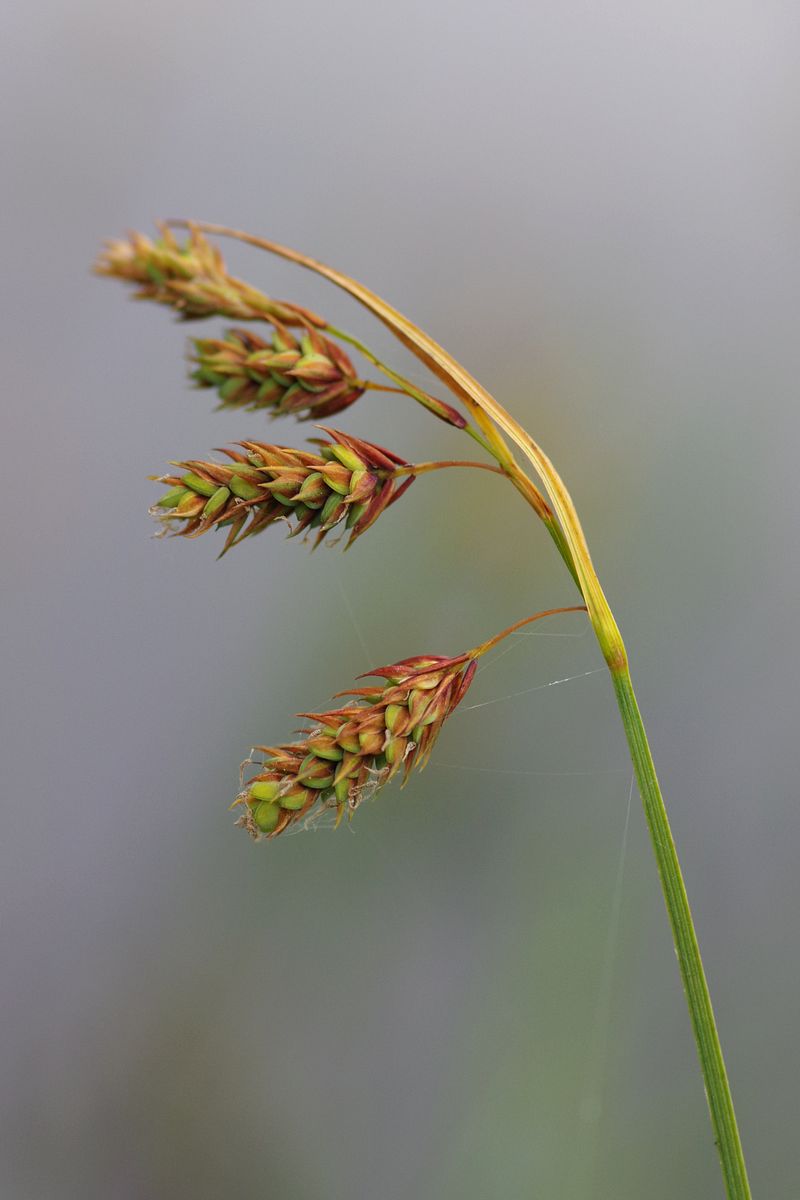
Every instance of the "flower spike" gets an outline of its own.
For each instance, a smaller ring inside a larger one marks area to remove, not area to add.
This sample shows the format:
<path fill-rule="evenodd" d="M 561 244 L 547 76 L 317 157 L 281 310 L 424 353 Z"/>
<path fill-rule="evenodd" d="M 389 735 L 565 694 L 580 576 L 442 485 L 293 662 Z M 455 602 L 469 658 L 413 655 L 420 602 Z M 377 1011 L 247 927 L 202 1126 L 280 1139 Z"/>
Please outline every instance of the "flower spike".
<path fill-rule="evenodd" d="M 273 300 L 257 289 L 229 275 L 221 253 L 198 229 L 191 229 L 185 243 L 181 245 L 168 227 L 162 224 L 159 239 L 153 241 L 141 233 L 131 233 L 128 240 L 110 240 L 94 266 L 97 275 L 115 277 L 137 286 L 135 298 L 151 300 L 172 307 L 184 320 L 218 316 L 241 320 L 259 320 L 292 326 L 325 324 L 317 315 L 298 306 Z"/>
<path fill-rule="evenodd" d="M 331 440 L 317 439 L 319 453 L 250 441 L 238 443 L 241 449 L 222 451 L 230 461 L 222 463 L 191 461 L 175 463 L 180 472 L 159 478 L 170 488 L 150 510 L 165 530 L 184 537 L 196 537 L 218 526 L 228 530 L 223 551 L 283 519 L 288 523 L 292 537 L 306 530 L 316 532 L 315 546 L 321 543 L 329 531 L 340 525 L 350 531 L 348 546 L 377 520 L 381 513 L 404 493 L 414 479 L 413 471 L 405 478 L 396 478 L 396 469 L 410 466 L 392 452 L 349 435 L 321 427 Z"/>
<path fill-rule="evenodd" d="M 335 811 L 337 824 L 402 770 L 405 782 L 413 766 L 424 768 L 444 723 L 463 699 L 474 677 L 479 657 L 506 636 L 527 623 L 558 613 L 586 610 L 582 605 L 539 613 L 516 624 L 481 645 L 455 657 L 417 656 L 365 673 L 382 681 L 338 694 L 349 701 L 339 708 L 320 713 L 300 713 L 315 724 L 300 731 L 304 736 L 298 741 L 273 747 L 255 747 L 265 757 L 233 803 L 243 809 L 238 821 L 254 838 L 276 836 L 292 824 L 315 819 L 326 811 Z"/>
<path fill-rule="evenodd" d="M 94 265 L 94 273 L 135 285 L 134 298 L 154 301 L 173 309 L 184 321 L 218 316 L 240 321 L 260 321 L 272 325 L 275 331 L 269 342 L 240 329 L 229 330 L 224 339 L 198 339 L 195 344 L 193 377 L 198 386 L 218 389 L 222 407 L 268 408 L 274 416 L 290 413 L 300 416 L 328 417 L 350 406 L 367 389 L 380 386 L 358 379 L 348 356 L 333 338 L 350 343 L 399 386 L 379 389 L 405 392 L 443 421 L 458 428 L 467 428 L 467 421 L 456 408 L 422 390 L 385 366 L 361 341 L 331 326 L 322 316 L 293 303 L 276 300 L 229 273 L 221 253 L 198 226 L 187 222 L 188 237 L 181 245 L 169 223 L 158 223 L 159 236 L 155 241 L 138 232 L 130 233 L 127 240 L 109 240 Z M 296 339 L 288 330 L 299 327 L 302 331 Z"/>
<path fill-rule="evenodd" d="M 217 390 L 222 408 L 265 409 L 273 416 L 293 414 L 306 418 L 328 417 L 347 408 L 363 394 L 364 384 L 357 378 L 351 361 L 342 349 L 311 326 L 297 338 L 285 327 L 276 322 L 276 331 L 269 342 L 247 330 L 235 329 L 228 331 L 224 339 L 195 339 L 193 362 L 197 365 L 191 376 L 199 388 L 213 387 Z"/>

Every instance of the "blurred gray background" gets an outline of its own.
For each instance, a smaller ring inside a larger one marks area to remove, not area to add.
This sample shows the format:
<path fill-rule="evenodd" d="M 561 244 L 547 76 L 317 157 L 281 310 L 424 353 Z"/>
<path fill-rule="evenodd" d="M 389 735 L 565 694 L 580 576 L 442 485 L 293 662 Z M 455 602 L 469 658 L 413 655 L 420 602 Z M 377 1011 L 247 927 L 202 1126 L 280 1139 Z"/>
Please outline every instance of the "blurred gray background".
<path fill-rule="evenodd" d="M 797 395 L 798 372 L 798 7 L 790 2 L 524 3 L 180 3 L 15 2 L 2 17 L 4 484 L 2 666 L 2 966 L 0 1192 L 11 1200 L 321 1199 L 712 1198 L 723 1194 L 668 928 L 637 796 L 625 827 L 631 774 L 609 683 L 578 617 L 559 618 L 481 671 L 466 708 L 446 728 L 428 771 L 361 810 L 351 827 L 252 846 L 231 824 L 238 763 L 253 743 L 287 738 L 295 710 L 319 705 L 366 667 L 418 652 L 456 653 L 525 614 L 574 600 L 569 577 L 522 502 L 490 474 L 424 478 L 350 554 L 307 551 L 273 531 L 215 562 L 219 540 L 152 542 L 150 473 L 244 435 L 299 443 L 311 429 L 222 413 L 185 385 L 185 328 L 88 272 L 101 239 L 173 214 L 225 221 L 298 246 L 367 282 L 438 337 L 532 429 L 568 479 L 627 643 L 687 878 L 731 1074 L 755 1195 L 799 1197 L 797 1145 L 798 884 Z M 233 245 L 230 265 L 266 291 L 313 307 L 362 336 L 422 383 L 424 373 L 352 302 L 302 272 Z M 415 460 L 469 453 L 456 434 L 404 399 L 368 395 L 338 422 Z"/>

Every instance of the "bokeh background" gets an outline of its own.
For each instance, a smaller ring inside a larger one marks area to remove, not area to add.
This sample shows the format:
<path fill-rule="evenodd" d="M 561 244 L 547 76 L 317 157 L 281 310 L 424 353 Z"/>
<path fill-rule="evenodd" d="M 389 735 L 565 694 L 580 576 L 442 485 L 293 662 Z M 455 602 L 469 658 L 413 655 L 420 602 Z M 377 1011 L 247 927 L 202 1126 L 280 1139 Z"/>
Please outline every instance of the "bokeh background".
<path fill-rule="evenodd" d="M 715 1198 L 722 1190 L 665 914 L 637 796 L 627 817 L 631 774 L 608 680 L 578 617 L 559 618 L 484 668 L 425 774 L 362 810 L 349 830 L 310 832 L 255 847 L 231 826 L 238 764 L 253 743 L 287 737 L 295 710 L 319 705 L 366 667 L 417 652 L 458 652 L 526 613 L 574 600 L 568 576 L 522 503 L 490 475 L 427 477 L 347 557 L 265 535 L 216 563 L 216 542 L 151 541 L 149 473 L 243 435 L 293 441 L 310 431 L 211 411 L 210 397 L 185 386 L 185 329 L 88 272 L 100 239 L 172 214 L 226 221 L 298 246 L 364 279 L 441 339 L 532 429 L 569 481 L 626 639 L 692 896 L 757 1196 L 800 1196 L 796 1135 L 800 982 L 797 495 L 798 7 L 787 1 L 553 2 L 251 3 L 16 2 L 3 14 L 3 269 L 2 971 L 0 1192 L 10 1200 L 279 1198 L 286 1200 Z M 422 383 L 423 373 L 355 304 L 300 271 L 232 246 L 229 263 L 268 292 L 313 306 L 364 337 Z M 417 460 L 465 453 L 458 436 L 403 399 L 371 396 L 339 419 L 342 426 Z"/>

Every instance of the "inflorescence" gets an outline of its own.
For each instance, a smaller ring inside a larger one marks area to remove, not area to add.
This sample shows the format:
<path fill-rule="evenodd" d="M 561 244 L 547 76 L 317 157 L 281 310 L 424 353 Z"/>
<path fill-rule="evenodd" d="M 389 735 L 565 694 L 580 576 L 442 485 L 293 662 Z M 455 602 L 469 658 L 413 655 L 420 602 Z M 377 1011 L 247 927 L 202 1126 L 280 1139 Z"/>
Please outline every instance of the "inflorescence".
<path fill-rule="evenodd" d="M 384 367 L 368 348 L 309 310 L 271 297 L 229 274 L 221 253 L 194 227 L 182 245 L 168 226 L 162 226 L 157 241 L 135 232 L 126 240 L 109 242 L 94 270 L 133 285 L 135 297 L 168 306 L 184 321 L 213 317 L 268 325 L 266 337 L 236 326 L 220 337 L 193 340 L 191 377 L 200 389 L 215 389 L 222 409 L 261 410 L 273 416 L 327 417 L 348 407 L 368 389 L 382 386 L 362 380 L 336 338 L 350 343 L 400 386 L 387 389 L 404 392 L 446 423 L 475 434 L 459 411 Z M 314 722 L 297 742 L 258 749 L 264 757 L 233 804 L 242 810 L 239 821 L 254 837 L 274 837 L 289 826 L 332 810 L 337 823 L 397 774 L 425 764 L 441 728 L 469 688 L 481 654 L 520 625 L 550 614 L 541 612 L 458 657 L 416 656 L 369 673 L 383 682 L 341 693 L 347 703 L 328 712 L 300 714 Z M 226 532 L 222 554 L 235 544 L 283 520 L 293 536 L 307 532 L 318 546 L 334 528 L 349 533 L 348 547 L 409 487 L 418 473 L 449 466 L 488 466 L 451 461 L 412 465 L 390 451 L 356 437 L 320 426 L 327 438 L 315 438 L 309 451 L 247 439 L 224 451 L 225 461 L 179 461 L 173 472 L 157 478 L 169 488 L 150 509 L 163 532 L 193 539 L 215 528 Z"/>
<path fill-rule="evenodd" d="M 181 536 L 196 537 L 216 527 L 228 530 L 223 551 L 283 519 L 294 536 L 304 531 L 316 532 L 315 545 L 319 545 L 330 531 L 339 525 L 350 532 L 348 547 L 414 482 L 413 467 L 405 477 L 395 474 L 408 466 L 392 452 L 337 431 L 327 430 L 332 440 L 318 439 L 319 453 L 250 441 L 238 443 L 241 448 L 222 451 L 230 461 L 223 463 L 192 461 L 176 463 L 178 473 L 158 477 L 171 488 L 150 509 L 165 530 Z"/>
<path fill-rule="evenodd" d="M 321 713 L 300 713 L 315 724 L 303 730 L 303 740 L 274 747 L 256 747 L 264 756 L 257 773 L 249 780 L 234 804 L 244 808 L 239 823 L 255 837 L 274 837 L 293 824 L 333 809 L 338 823 L 346 812 L 350 817 L 366 797 L 370 797 L 402 769 L 405 779 L 413 766 L 424 767 L 444 722 L 464 697 L 478 664 L 475 651 L 455 657 L 415 657 L 366 673 L 384 679 L 382 684 L 357 688 L 339 695 L 353 698 L 342 707 Z"/>

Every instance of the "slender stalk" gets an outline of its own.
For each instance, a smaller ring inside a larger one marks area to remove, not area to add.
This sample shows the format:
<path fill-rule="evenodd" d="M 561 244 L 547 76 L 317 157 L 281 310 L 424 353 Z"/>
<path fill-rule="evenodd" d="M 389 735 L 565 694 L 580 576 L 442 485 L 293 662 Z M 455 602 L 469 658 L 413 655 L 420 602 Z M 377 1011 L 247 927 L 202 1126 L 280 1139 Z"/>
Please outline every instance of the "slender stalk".
<path fill-rule="evenodd" d="M 483 410 L 463 396 L 462 398 L 479 424 L 481 432 L 468 423 L 462 430 L 492 455 L 499 464 L 498 468 L 488 467 L 506 475 L 543 522 L 578 589 L 582 591 L 580 581 L 568 542 L 550 507 L 539 490 L 514 459 L 505 441 L 493 423 L 486 420 Z M 394 387 L 365 382 L 366 389 L 407 395 L 430 408 L 429 395 L 389 367 L 364 343 L 354 336 L 328 324 L 326 331 L 354 347 L 378 369 L 400 386 Z"/>
<path fill-rule="evenodd" d="M 441 408 L 430 394 L 410 381 L 383 362 L 362 340 L 326 322 L 324 328 L 328 334 L 350 345 L 398 386 L 391 389 L 372 384 L 372 390 L 391 391 L 408 395 L 437 416 L 441 417 Z M 490 441 L 475 428 L 467 424 L 460 426 L 483 447 L 493 453 Z M 367 389 L 371 384 L 367 383 Z"/>
<path fill-rule="evenodd" d="M 362 340 L 330 324 L 325 324 L 326 332 L 353 347 L 379 370 L 399 386 L 390 387 L 366 381 L 364 389 L 408 395 L 437 416 L 441 416 L 435 398 L 383 362 Z M 477 424 L 477 428 L 468 422 L 461 427 L 463 432 L 499 461 L 510 458 L 504 442 L 491 421 L 487 420 L 480 407 L 467 405 Z M 543 499 L 538 491 L 540 502 L 544 504 Z"/>
<path fill-rule="evenodd" d="M 428 395 L 383 364 L 371 351 L 368 358 L 377 368 L 398 379 L 403 379 L 403 386 L 392 387 L 369 380 L 359 380 L 359 386 L 366 390 L 397 395 L 407 395 L 421 402 L 420 395 Z M 491 438 L 486 437 L 469 422 L 460 429 L 499 461 L 510 459 L 509 454 L 503 454 L 498 443 L 503 441 L 495 436 Z M 337 330 L 338 337 L 355 345 L 355 340 Z M 327 332 L 332 332 L 332 327 L 326 326 Z M 538 491 L 539 500 L 543 503 L 543 499 Z M 492 433 L 496 435 L 496 430 L 491 426 Z M 363 347 L 363 342 L 357 344 Z M 505 443 L 501 444 L 505 449 Z"/>
<path fill-rule="evenodd" d="M 410 474 L 417 475 L 445 468 L 458 467 L 481 469 L 507 477 L 539 515 L 579 590 L 580 584 L 574 565 L 569 548 L 560 526 L 549 509 L 544 514 L 541 512 L 540 495 L 532 483 L 512 459 L 510 466 L 497 465 L 469 460 L 444 460 L 411 465 L 397 468 L 392 472 L 395 477 Z"/>
<path fill-rule="evenodd" d="M 448 466 L 469 466 L 484 469 L 505 475 L 517 489 L 543 522 L 577 587 L 581 592 L 581 585 L 569 545 L 555 516 L 539 490 L 514 459 L 501 435 L 491 426 L 494 435 L 490 440 L 485 438 L 472 426 L 467 424 L 462 431 L 472 438 L 494 458 L 498 465 L 461 461 L 419 464 L 412 468 L 415 474 Z M 361 342 L 328 326 L 328 330 L 359 348 L 374 365 L 395 379 L 403 378 L 383 364 L 373 352 L 367 350 Z M 395 388 L 368 382 L 364 385 L 367 389 L 398 394 L 408 394 L 418 400 L 417 389 L 403 379 L 404 386 Z M 409 469 L 401 469 L 394 473 L 408 473 Z"/>
<path fill-rule="evenodd" d="M 408 394 L 406 388 L 396 387 L 380 384 L 372 380 L 359 380 L 359 386 L 365 390 L 369 390 L 398 395 Z"/>
<path fill-rule="evenodd" d="M 469 460 L 441 460 L 412 464 L 395 468 L 390 474 L 394 477 L 399 477 L 410 474 L 416 476 L 421 474 L 443 469 L 454 468 L 469 468 L 483 470 L 497 474 L 505 475 L 505 471 L 497 465 Z"/>
<path fill-rule="evenodd" d="M 546 610 L 519 620 L 484 642 L 467 653 L 466 657 L 477 658 L 483 655 L 507 637 L 524 627 L 536 621 L 550 616 L 576 612 L 587 612 L 586 608 L 583 604 Z"/>
<path fill-rule="evenodd" d="M 750 1200 L 751 1193 L 725 1065 L 705 974 L 680 866 L 641 715 L 627 667 L 611 674 L 650 832 L 704 1079 L 709 1110 L 729 1200 Z"/>
<path fill-rule="evenodd" d="M 570 548 L 562 529 L 549 507 L 545 503 L 545 511 L 542 511 L 540 494 L 527 475 L 519 466 L 512 456 L 508 455 L 508 462 L 500 468 L 543 522 L 579 591 L 583 594 L 581 583 Z"/>

